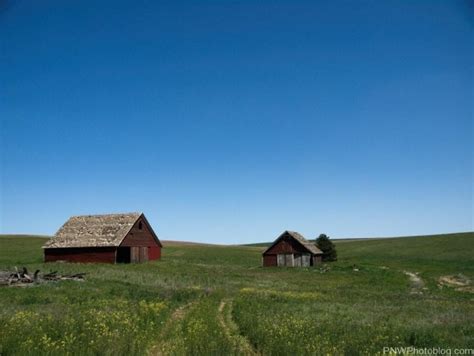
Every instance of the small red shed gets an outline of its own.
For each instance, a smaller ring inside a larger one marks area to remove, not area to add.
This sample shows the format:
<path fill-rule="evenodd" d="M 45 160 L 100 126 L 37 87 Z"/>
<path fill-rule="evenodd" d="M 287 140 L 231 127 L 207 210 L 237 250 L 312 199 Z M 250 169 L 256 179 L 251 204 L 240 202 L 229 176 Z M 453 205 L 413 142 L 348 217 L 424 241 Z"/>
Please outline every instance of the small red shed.
<path fill-rule="evenodd" d="M 129 213 L 127 214 L 117 214 L 74 216 L 69 219 L 47 243 L 43 246 L 45 262 L 63 261 L 76 262 L 123 263 L 134 263 L 160 259 L 162 245 L 143 213 Z"/>
<path fill-rule="evenodd" d="M 271 266 L 303 267 L 307 267 L 320 264 L 322 260 L 322 251 L 317 248 L 315 244 L 307 240 L 299 233 L 292 231 L 284 231 L 262 254 L 264 267 Z"/>

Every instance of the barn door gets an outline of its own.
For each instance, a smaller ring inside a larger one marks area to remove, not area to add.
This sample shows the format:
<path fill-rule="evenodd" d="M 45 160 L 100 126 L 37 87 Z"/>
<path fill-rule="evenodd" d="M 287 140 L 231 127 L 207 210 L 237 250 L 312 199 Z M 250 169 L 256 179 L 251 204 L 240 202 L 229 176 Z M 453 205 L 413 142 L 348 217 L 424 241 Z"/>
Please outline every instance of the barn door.
<path fill-rule="evenodd" d="M 148 247 L 140 247 L 140 254 L 139 259 L 140 257 L 140 262 L 144 262 L 148 261 Z"/>
<path fill-rule="evenodd" d="M 293 267 L 297 265 L 300 266 L 301 264 L 301 259 L 298 260 L 293 254 L 278 254 L 277 257 L 277 266 L 282 266 Z"/>
<path fill-rule="evenodd" d="M 310 256 L 311 258 L 310 254 L 303 254 L 302 257 L 302 266 L 305 267 L 309 267 L 310 265 Z"/>
<path fill-rule="evenodd" d="M 285 257 L 285 265 L 291 267 L 295 266 L 294 265 L 294 255 L 292 254 L 286 254 Z"/>
<path fill-rule="evenodd" d="M 148 247 L 131 247 L 130 250 L 130 262 L 135 263 L 144 262 L 148 261 L 149 257 L 148 256 Z"/>
<path fill-rule="evenodd" d="M 130 262 L 132 263 L 136 263 L 140 262 L 140 247 L 131 247 L 130 250 Z"/>
<path fill-rule="evenodd" d="M 285 255 L 283 254 L 278 254 L 277 257 L 277 266 L 285 266 Z"/>
<path fill-rule="evenodd" d="M 295 254 L 294 257 L 294 266 L 297 267 L 301 267 L 302 265 L 302 255 L 300 254 Z"/>

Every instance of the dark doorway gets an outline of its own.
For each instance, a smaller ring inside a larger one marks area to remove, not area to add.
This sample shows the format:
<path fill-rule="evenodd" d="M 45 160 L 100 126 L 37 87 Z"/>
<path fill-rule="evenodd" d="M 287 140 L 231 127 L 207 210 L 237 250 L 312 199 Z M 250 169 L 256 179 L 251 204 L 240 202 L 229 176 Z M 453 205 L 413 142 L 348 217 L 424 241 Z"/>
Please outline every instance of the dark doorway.
<path fill-rule="evenodd" d="M 130 255 L 130 247 L 119 247 L 117 250 L 117 255 L 116 262 L 119 263 L 129 263 L 131 262 Z"/>

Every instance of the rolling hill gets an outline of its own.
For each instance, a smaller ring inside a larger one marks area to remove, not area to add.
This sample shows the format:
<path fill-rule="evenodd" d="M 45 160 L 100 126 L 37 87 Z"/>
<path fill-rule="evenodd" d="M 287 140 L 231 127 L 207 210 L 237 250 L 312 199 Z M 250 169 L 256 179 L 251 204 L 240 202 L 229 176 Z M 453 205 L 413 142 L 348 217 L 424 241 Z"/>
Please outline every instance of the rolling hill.
<path fill-rule="evenodd" d="M 82 354 L 250 354 L 379 354 L 385 346 L 461 348 L 472 348 L 474 344 L 474 314 L 472 281 L 474 277 L 474 232 L 445 235 L 336 242 L 339 260 L 323 267 L 301 269 L 261 267 L 261 247 L 207 245 L 164 242 L 163 260 L 137 265 L 108 265 L 59 263 L 43 264 L 41 247 L 44 242 L 44 237 L 0 236 L 0 270 L 12 270 L 15 266 L 64 273 L 86 272 L 86 282 L 70 281 L 47 283 L 26 288 L 0 287 L 0 303 L 4 306 L 0 311 L 0 348 L 2 355 L 75 353 Z"/>

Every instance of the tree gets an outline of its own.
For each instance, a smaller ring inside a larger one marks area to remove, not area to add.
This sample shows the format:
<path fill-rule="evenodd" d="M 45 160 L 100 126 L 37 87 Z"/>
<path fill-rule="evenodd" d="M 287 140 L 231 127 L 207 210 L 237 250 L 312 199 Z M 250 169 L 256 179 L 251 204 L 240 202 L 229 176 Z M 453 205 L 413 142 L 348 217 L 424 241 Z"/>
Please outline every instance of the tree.
<path fill-rule="evenodd" d="M 323 262 L 336 261 L 337 259 L 337 254 L 335 246 L 330 239 L 326 234 L 320 234 L 318 238 L 317 238 L 315 242 L 317 247 L 323 252 L 322 260 Z"/>

